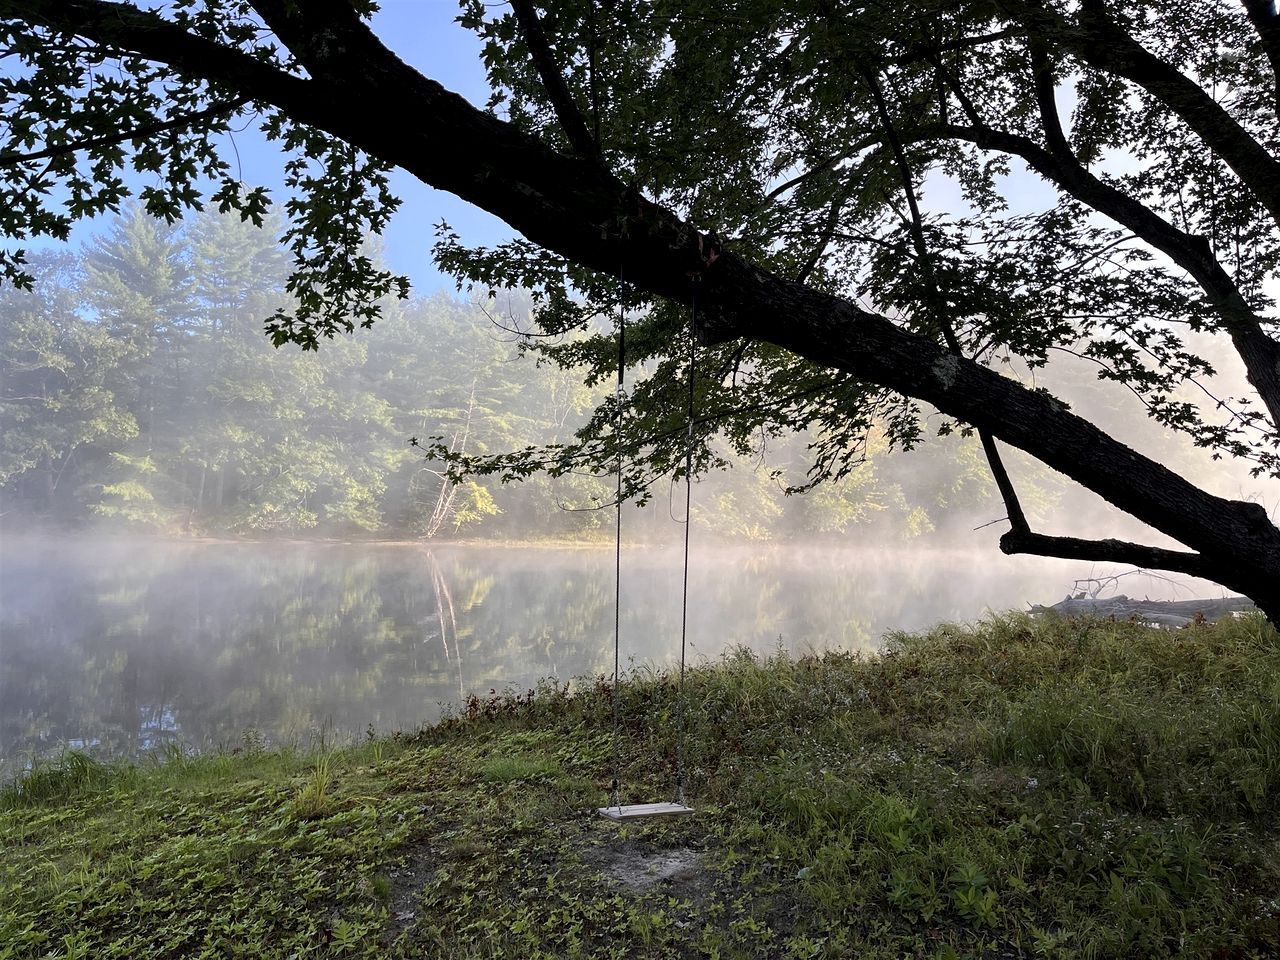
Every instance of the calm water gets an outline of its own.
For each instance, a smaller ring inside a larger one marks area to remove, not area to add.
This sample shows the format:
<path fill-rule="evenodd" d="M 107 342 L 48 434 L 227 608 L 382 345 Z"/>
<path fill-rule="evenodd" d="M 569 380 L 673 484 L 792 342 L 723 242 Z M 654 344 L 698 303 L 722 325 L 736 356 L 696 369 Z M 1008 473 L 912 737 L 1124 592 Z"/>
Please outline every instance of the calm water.
<path fill-rule="evenodd" d="M 132 756 L 170 741 L 190 747 L 234 746 L 247 736 L 278 742 L 417 728 L 469 693 L 531 685 L 541 678 L 611 673 L 614 615 L 613 550 L 394 545 L 169 543 L 150 541 L 58 542 L 8 539 L 0 556 L 0 769 L 67 745 Z M 945 619 L 975 620 L 987 610 L 1058 600 L 1087 568 L 1077 564 L 964 553 L 714 548 L 693 553 L 689 639 L 693 659 L 715 658 L 732 645 L 759 651 L 875 648 L 887 630 L 921 628 Z M 624 663 L 666 664 L 679 653 L 680 556 L 676 551 L 636 549 L 624 552 L 622 631 Z"/>

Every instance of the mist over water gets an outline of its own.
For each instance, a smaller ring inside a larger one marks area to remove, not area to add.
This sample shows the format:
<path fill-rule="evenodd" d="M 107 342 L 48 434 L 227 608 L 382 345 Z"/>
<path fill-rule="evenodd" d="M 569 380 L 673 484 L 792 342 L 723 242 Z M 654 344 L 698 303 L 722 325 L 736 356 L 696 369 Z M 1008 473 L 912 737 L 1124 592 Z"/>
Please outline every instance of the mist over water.
<path fill-rule="evenodd" d="M 0 768 L 12 768 L 33 755 L 75 746 L 114 756 L 138 756 L 170 742 L 187 748 L 236 747 L 245 739 L 301 743 L 418 728 L 470 693 L 532 686 L 540 679 L 612 674 L 615 582 L 612 550 L 388 544 L 183 542 L 143 539 L 8 538 L 0 560 Z M 688 640 L 692 661 L 710 660 L 737 646 L 759 653 L 876 649 L 887 631 L 923 629 L 942 620 L 975 620 L 985 613 L 1059 600 L 1089 568 L 1064 561 L 1004 557 L 990 551 L 695 546 L 691 556 Z M 676 549 L 635 547 L 623 552 L 621 623 L 623 669 L 671 665 L 679 655 L 682 559 Z M 1123 581 L 1131 596 L 1221 595 L 1213 585 L 1144 579 Z"/>
<path fill-rule="evenodd" d="M 182 224 L 161 223 L 132 207 L 83 250 L 36 257 L 37 289 L 0 291 L 0 539 L 0 772 L 32 754 L 76 747 L 132 757 L 166 744 L 202 748 L 416 729 L 468 694 L 613 671 L 614 595 L 612 547 L 566 549 L 423 545 L 434 538 L 607 540 L 612 532 L 613 475 L 534 476 L 516 485 L 484 477 L 455 485 L 406 441 L 434 435 L 488 453 L 564 443 L 607 394 L 608 384 L 584 385 L 582 373 L 522 361 L 506 327 L 525 327 L 533 303 L 526 294 L 504 294 L 501 317 L 445 294 L 391 305 L 373 330 L 327 342 L 318 354 L 271 348 L 262 323 L 290 299 L 277 235 L 210 212 Z M 699 476 L 691 497 L 692 560 L 688 638 L 692 658 L 712 660 L 736 646 L 758 652 L 875 649 L 887 634 L 1062 599 L 1077 578 L 1125 572 L 1114 567 L 998 553 L 1006 511 L 975 437 L 938 436 L 943 418 L 924 410 L 924 442 L 911 453 L 893 452 L 879 427 L 868 432 L 864 462 L 803 496 L 785 496 L 787 486 L 808 482 L 817 436 L 805 425 L 745 452 L 715 440 L 734 469 Z M 1095 365 L 1057 356 L 1044 370 L 1004 364 L 1001 372 L 1054 392 L 1077 413 L 1211 492 L 1280 510 L 1280 485 L 1250 476 L 1250 461 L 1220 458 L 1150 421 L 1123 385 L 1099 381 Z M 664 476 L 646 507 L 626 513 L 621 625 L 623 665 L 670 665 L 680 649 L 682 496 Z M 1180 546 L 1017 450 L 1004 452 L 1031 526 L 1042 533 Z M 1210 392 L 1233 398 L 1250 390 L 1229 345 L 1208 340 L 1196 346 L 1219 372 Z M 1222 596 L 1213 583 L 1128 576 L 1115 588 L 1134 596 Z M 407 539 L 410 543 L 337 543 L 339 537 Z"/>

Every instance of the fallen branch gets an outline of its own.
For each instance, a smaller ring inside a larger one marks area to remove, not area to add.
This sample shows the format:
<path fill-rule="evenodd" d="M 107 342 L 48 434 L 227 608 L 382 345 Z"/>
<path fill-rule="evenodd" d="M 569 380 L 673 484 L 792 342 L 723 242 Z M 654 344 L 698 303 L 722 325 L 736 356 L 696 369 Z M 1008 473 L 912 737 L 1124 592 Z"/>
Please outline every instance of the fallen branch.
<path fill-rule="evenodd" d="M 1256 606 L 1248 598 L 1237 596 L 1214 599 L 1204 599 L 1173 601 L 1143 600 L 1131 599 L 1123 594 L 1105 598 L 1069 597 L 1051 606 L 1031 605 L 1030 612 L 1037 615 L 1052 613 L 1073 617 L 1088 616 L 1128 619 L 1134 617 L 1148 622 L 1166 626 L 1184 626 L 1195 621 L 1198 616 L 1211 622 L 1239 613 L 1256 611 Z"/>

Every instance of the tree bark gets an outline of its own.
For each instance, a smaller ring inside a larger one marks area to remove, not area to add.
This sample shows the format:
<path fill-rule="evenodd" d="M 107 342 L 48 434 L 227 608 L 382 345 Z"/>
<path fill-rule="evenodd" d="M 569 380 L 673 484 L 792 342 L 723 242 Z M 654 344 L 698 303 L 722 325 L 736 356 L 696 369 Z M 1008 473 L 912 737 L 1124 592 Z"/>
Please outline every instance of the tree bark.
<path fill-rule="evenodd" d="M 1275 82 L 1274 87 L 1274 101 L 1277 118 L 1280 119 L 1280 14 L 1277 13 L 1275 0 L 1242 0 L 1247 14 L 1256 31 L 1271 66 Z"/>

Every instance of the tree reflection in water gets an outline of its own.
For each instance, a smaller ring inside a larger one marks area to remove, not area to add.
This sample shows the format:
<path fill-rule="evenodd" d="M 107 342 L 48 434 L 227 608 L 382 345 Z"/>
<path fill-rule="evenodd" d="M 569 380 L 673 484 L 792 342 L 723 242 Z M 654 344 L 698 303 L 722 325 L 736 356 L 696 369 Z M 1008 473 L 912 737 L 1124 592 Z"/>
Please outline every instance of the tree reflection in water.
<path fill-rule="evenodd" d="M 613 577 L 612 550 L 422 546 L 410 544 L 210 543 L 121 540 L 86 543 L 11 539 L 6 543 L 0 597 L 0 765 L 71 744 L 132 757 L 170 741 L 197 748 L 237 745 L 246 734 L 273 742 L 416 728 L 468 693 L 531 685 L 541 678 L 610 673 L 612 667 Z M 984 556 L 980 567 L 965 553 L 710 547 L 693 552 L 689 633 L 693 658 L 714 658 L 733 645 L 762 652 L 872 648 L 885 630 L 919 628 L 944 619 L 975 619 L 985 610 L 1059 598 L 1079 571 L 1062 561 L 1003 562 Z M 679 650 L 680 555 L 674 550 L 634 548 L 623 554 L 623 662 L 669 664 Z"/>

